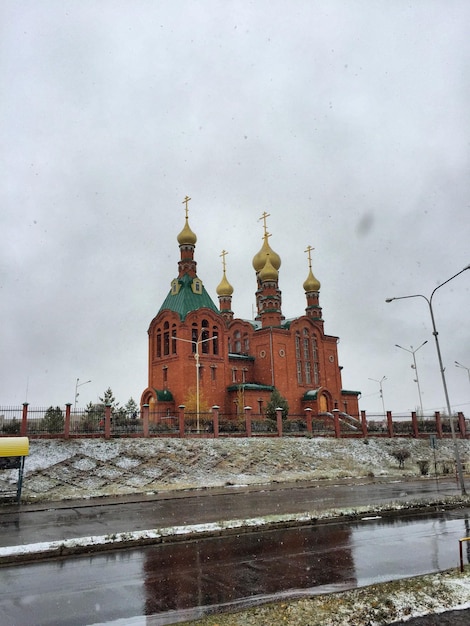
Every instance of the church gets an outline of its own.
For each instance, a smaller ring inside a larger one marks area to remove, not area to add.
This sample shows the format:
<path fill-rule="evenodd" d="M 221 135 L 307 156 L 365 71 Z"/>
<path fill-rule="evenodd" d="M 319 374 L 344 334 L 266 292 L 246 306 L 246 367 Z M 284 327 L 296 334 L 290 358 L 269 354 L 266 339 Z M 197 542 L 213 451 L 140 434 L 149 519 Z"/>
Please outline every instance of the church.
<path fill-rule="evenodd" d="M 358 399 L 360 392 L 343 389 L 337 348 L 338 337 L 325 334 L 320 298 L 320 283 L 312 272 L 311 246 L 307 247 L 308 259 L 308 273 L 303 285 L 306 301 L 305 312 L 294 319 L 286 319 L 282 313 L 282 299 L 279 281 L 281 258 L 270 246 L 266 211 L 260 218 L 263 222 L 262 246 L 252 259 L 257 316 L 252 320 L 236 318 L 232 309 L 233 288 L 226 276 L 225 251 L 222 251 L 222 278 L 216 290 L 218 305 L 214 302 L 197 273 L 195 254 L 197 237 L 189 225 L 188 204 L 190 198 L 185 197 L 185 223 L 177 238 L 179 249 L 178 274 L 171 282 L 169 291 L 148 329 L 148 386 L 141 395 L 141 405 L 149 404 L 150 420 L 157 421 L 161 415 L 177 415 L 178 407 L 185 406 L 188 412 L 207 412 L 215 405 L 226 418 L 241 416 L 245 407 L 251 407 L 253 414 L 262 416 L 275 388 L 288 403 L 288 418 L 300 418 L 305 415 L 305 409 L 312 409 L 312 417 L 327 414 L 336 409 L 345 414 L 359 417 Z"/>

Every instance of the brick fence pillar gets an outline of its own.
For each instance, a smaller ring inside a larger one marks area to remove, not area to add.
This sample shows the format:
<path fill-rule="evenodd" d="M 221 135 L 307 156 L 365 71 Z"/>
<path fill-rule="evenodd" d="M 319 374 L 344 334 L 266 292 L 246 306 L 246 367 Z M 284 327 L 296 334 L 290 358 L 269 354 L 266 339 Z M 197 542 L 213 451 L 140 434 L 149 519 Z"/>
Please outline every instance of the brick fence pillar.
<path fill-rule="evenodd" d="M 441 439 L 443 435 L 442 426 L 441 416 L 439 411 L 436 411 L 435 413 L 436 429 L 437 437 Z"/>
<path fill-rule="evenodd" d="M 105 409 L 105 439 L 110 439 L 111 435 L 111 404 L 106 404 Z"/>
<path fill-rule="evenodd" d="M 367 438 L 368 434 L 367 425 L 366 411 L 365 410 L 361 410 L 361 422 L 362 434 L 364 438 Z"/>
<path fill-rule="evenodd" d="M 305 411 L 306 427 L 308 433 L 312 434 L 313 431 L 312 426 L 312 409 L 310 408 L 305 408 L 304 411 Z"/>
<path fill-rule="evenodd" d="M 179 408 L 178 420 L 179 418 L 179 434 L 180 438 L 184 438 L 185 436 L 185 405 L 179 405 L 178 410 Z"/>
<path fill-rule="evenodd" d="M 394 437 L 394 433 L 392 415 L 391 411 L 386 411 L 387 425 L 388 435 L 391 439 L 392 438 Z"/>
<path fill-rule="evenodd" d="M 141 418 L 142 416 L 143 433 L 143 437 L 148 438 L 149 436 L 149 404 L 144 404 L 142 407 L 142 413 Z"/>
<path fill-rule="evenodd" d="M 64 425 L 64 439 L 68 439 L 70 435 L 70 431 L 71 409 L 71 403 L 67 403 L 66 406 Z"/>
<path fill-rule="evenodd" d="M 418 438 L 419 434 L 418 427 L 417 415 L 415 411 L 412 411 L 411 415 L 412 421 L 412 433 L 414 438 Z"/>
<path fill-rule="evenodd" d="M 335 408 L 334 410 L 333 408 L 334 424 L 334 429 L 336 439 L 341 437 L 341 430 L 339 418 L 339 409 Z"/>
<path fill-rule="evenodd" d="M 466 438 L 466 427 L 465 420 L 464 416 L 462 412 L 458 412 L 458 420 L 460 433 L 460 437 L 464 439 Z"/>
<path fill-rule="evenodd" d="M 282 437 L 283 433 L 282 408 L 278 407 L 274 410 L 276 410 L 276 417 L 277 427 L 278 437 Z"/>
<path fill-rule="evenodd" d="M 247 438 L 252 436 L 252 432 L 251 415 L 252 407 L 247 406 L 245 407 L 244 408 L 245 416 L 246 430 L 246 434 Z"/>
<path fill-rule="evenodd" d="M 215 404 L 212 408 L 213 428 L 214 439 L 219 437 L 219 409 L 220 407 L 216 405 Z"/>
<path fill-rule="evenodd" d="M 22 436 L 26 436 L 27 434 L 27 422 L 28 408 L 28 404 L 26 401 L 23 405 L 22 416 L 22 420 L 20 428 L 20 435 Z"/>

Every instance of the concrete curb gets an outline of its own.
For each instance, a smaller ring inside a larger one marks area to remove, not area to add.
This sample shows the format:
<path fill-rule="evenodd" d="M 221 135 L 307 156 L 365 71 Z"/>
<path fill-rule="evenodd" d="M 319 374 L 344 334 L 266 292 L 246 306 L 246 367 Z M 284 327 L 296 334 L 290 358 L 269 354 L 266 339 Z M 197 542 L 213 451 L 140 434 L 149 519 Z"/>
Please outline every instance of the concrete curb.
<path fill-rule="evenodd" d="M 240 519 L 189 525 L 166 527 L 144 530 L 74 538 L 62 540 L 4 547 L 0 548 L 0 566 L 42 560 L 53 559 L 73 555 L 86 554 L 170 543 L 194 539 L 286 528 L 305 525 L 343 523 L 377 518 L 418 514 L 432 510 L 446 510 L 468 506 L 470 499 L 453 496 L 426 502 L 404 503 L 397 503 L 380 507 L 357 507 L 353 510 L 334 510 L 323 512 L 309 512 Z"/>

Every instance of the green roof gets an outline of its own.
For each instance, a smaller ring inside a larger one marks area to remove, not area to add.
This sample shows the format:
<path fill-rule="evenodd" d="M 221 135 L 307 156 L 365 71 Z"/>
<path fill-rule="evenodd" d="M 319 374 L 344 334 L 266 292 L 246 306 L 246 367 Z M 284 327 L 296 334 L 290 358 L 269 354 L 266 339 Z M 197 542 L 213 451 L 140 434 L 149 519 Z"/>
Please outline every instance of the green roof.
<path fill-rule="evenodd" d="M 173 401 L 174 399 L 171 392 L 167 389 L 161 390 L 154 389 L 156 393 L 157 399 L 159 401 L 164 401 L 162 402 L 169 401 Z"/>
<path fill-rule="evenodd" d="M 203 308 L 208 308 L 220 314 L 218 309 L 205 289 L 200 279 L 193 279 L 187 273 L 180 278 L 172 282 L 179 287 L 176 289 L 172 288 L 163 303 L 159 312 L 165 310 L 170 310 L 178 313 L 183 322 L 188 313 Z M 193 282 L 197 282 L 201 291 L 197 292 L 193 289 Z"/>
<path fill-rule="evenodd" d="M 270 385 L 267 385 L 255 383 L 242 383 L 238 384 L 235 384 L 228 387 L 227 388 L 228 391 L 236 391 L 240 389 L 249 390 L 269 391 L 273 391 L 274 387 Z"/>

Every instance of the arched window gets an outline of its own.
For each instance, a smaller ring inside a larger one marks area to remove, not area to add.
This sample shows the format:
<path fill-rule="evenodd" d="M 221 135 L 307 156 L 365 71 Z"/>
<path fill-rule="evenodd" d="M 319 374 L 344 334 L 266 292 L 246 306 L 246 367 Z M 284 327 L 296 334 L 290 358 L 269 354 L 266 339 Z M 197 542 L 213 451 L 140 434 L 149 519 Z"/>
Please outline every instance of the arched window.
<path fill-rule="evenodd" d="M 156 354 L 157 358 L 161 358 L 162 354 L 162 338 L 161 329 L 159 328 L 157 329 L 156 342 Z"/>
<path fill-rule="evenodd" d="M 197 342 L 199 338 L 198 334 L 198 330 L 197 323 L 193 323 L 192 326 L 192 332 L 191 336 L 192 344 L 192 353 L 195 354 L 196 352 Z"/>
<path fill-rule="evenodd" d="M 214 355 L 218 355 L 219 351 L 218 342 L 218 330 L 217 326 L 213 326 L 212 333 L 213 340 L 212 338 L 213 353 Z"/>
<path fill-rule="evenodd" d="M 205 354 L 208 354 L 210 349 L 209 342 L 210 344 L 209 329 L 209 323 L 206 319 L 202 320 L 202 329 L 201 336 L 202 348 L 201 352 Z"/>
<path fill-rule="evenodd" d="M 163 352 L 165 356 L 169 355 L 170 342 L 169 323 L 165 321 L 164 326 L 164 333 L 163 338 L 164 336 L 163 345 Z"/>
<path fill-rule="evenodd" d="M 249 347 L 250 343 L 249 341 L 249 337 L 247 333 L 246 334 L 245 332 L 243 341 L 244 347 L 244 352 L 247 353 L 249 352 Z"/>
<path fill-rule="evenodd" d="M 300 335 L 297 331 L 295 338 L 296 362 L 298 384 L 302 384 L 303 380 L 302 379 L 302 373 L 301 350 L 301 340 Z"/>
<path fill-rule="evenodd" d="M 240 354 L 241 352 L 241 335 L 240 331 L 235 331 L 234 336 L 234 352 Z"/>
<path fill-rule="evenodd" d="M 319 362 L 318 349 L 317 340 L 314 334 L 311 339 L 313 367 L 313 376 L 314 384 L 318 387 L 320 379 Z"/>
<path fill-rule="evenodd" d="M 177 352 L 176 328 L 176 324 L 173 324 L 172 327 L 172 343 L 171 348 L 172 354 L 176 354 Z"/>
<path fill-rule="evenodd" d="M 303 336 L 302 340 L 303 348 L 303 354 L 305 377 L 305 384 L 310 385 L 311 383 L 311 370 L 310 351 L 309 332 L 305 327 L 303 330 Z"/>

